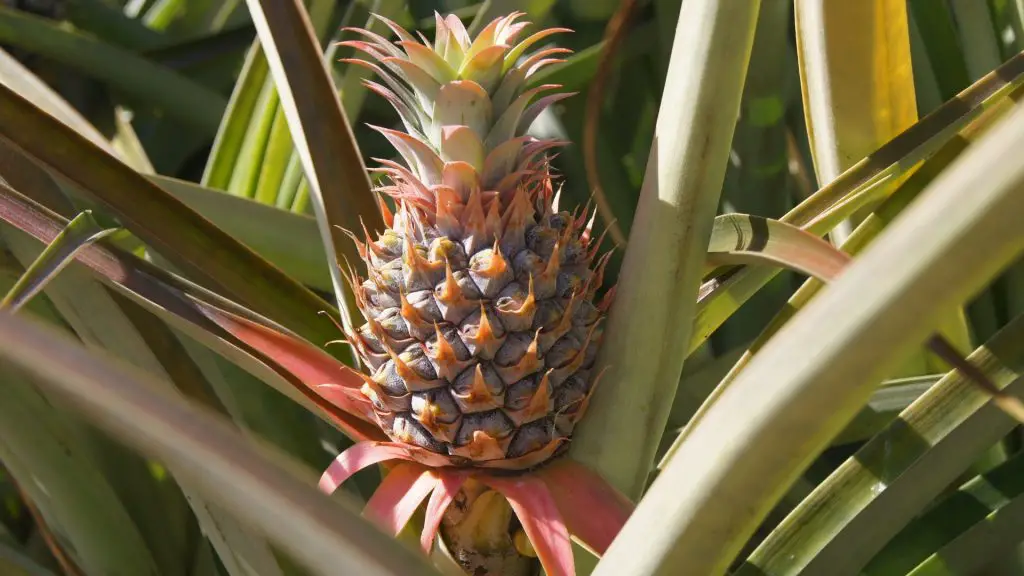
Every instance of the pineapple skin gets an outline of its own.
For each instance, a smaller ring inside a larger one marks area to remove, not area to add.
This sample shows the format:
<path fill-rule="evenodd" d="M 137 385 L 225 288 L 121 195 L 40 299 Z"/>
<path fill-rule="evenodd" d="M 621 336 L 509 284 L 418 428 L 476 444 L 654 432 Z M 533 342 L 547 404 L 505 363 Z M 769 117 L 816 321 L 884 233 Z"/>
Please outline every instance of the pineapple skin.
<path fill-rule="evenodd" d="M 520 470 L 538 466 L 564 449 L 597 381 L 593 368 L 607 302 L 594 305 L 608 255 L 599 257 L 588 214 L 559 211 L 546 151 L 562 143 L 526 136 L 530 124 L 545 107 L 568 95 L 554 94 L 534 100 L 535 94 L 558 86 L 525 89 L 529 77 L 567 51 L 554 47 L 523 58 L 526 48 L 561 29 L 544 29 L 516 44 L 515 39 L 528 24 L 515 22 L 522 13 L 496 19 L 472 40 L 458 18 L 437 16 L 437 35 L 433 44 L 421 37 L 419 42 L 394 22 L 381 18 L 398 36 L 395 44 L 368 31 L 355 30 L 367 39 L 342 43 L 368 54 L 371 61 L 349 60 L 372 69 L 385 85 L 367 81 L 367 86 L 387 99 L 400 115 L 405 131 L 377 128 L 395 147 L 405 163 L 379 160 L 388 184 L 377 189 L 395 200 L 397 209 L 393 215 L 382 202 L 387 229 L 357 242 L 366 267 L 366 278 L 350 271 L 359 309 L 368 321 L 348 336 L 370 373 L 360 391 L 371 401 L 379 426 L 392 440 L 442 456 L 447 465 Z"/>

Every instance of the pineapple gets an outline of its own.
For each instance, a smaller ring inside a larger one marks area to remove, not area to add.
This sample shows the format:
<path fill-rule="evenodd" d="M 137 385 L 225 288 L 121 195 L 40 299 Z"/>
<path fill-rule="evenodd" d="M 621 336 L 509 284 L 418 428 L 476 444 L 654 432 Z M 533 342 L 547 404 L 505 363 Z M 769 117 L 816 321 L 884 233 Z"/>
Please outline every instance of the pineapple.
<path fill-rule="evenodd" d="M 365 39 L 343 43 L 368 55 L 368 60 L 349 60 L 373 70 L 383 83 L 369 81 L 365 84 L 395 107 L 405 131 L 374 127 L 392 144 L 404 162 L 378 160 L 386 184 L 377 189 L 394 200 L 394 213 L 382 202 L 387 228 L 375 237 L 366 231 L 365 242 L 355 239 L 366 266 L 366 278 L 350 271 L 358 306 L 367 322 L 347 335 L 369 370 L 361 387 L 383 432 L 395 442 L 424 454 L 433 465 L 520 470 L 536 467 L 563 451 L 595 385 L 594 362 L 607 303 L 594 304 L 608 255 L 597 258 L 599 240 L 592 236 L 593 218 L 559 209 L 547 152 L 562 143 L 527 136 L 527 129 L 544 109 L 568 94 L 537 95 L 560 86 L 528 87 L 531 76 L 569 50 L 552 47 L 524 57 L 527 48 L 562 29 L 547 29 L 515 42 L 528 24 L 518 22 L 521 12 L 494 20 L 473 39 L 456 16 L 436 17 L 436 39 L 419 41 L 395 23 L 381 17 L 399 39 L 393 43 L 367 30 L 354 30 Z"/>

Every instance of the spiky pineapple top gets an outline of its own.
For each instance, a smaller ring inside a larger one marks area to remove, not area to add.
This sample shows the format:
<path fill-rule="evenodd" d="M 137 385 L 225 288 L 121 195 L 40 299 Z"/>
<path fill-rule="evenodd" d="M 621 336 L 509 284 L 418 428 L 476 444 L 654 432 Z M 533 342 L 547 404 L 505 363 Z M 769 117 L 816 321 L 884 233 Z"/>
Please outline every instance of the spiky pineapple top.
<path fill-rule="evenodd" d="M 371 401 L 380 426 L 393 440 L 422 448 L 452 464 L 513 469 L 531 468 L 551 457 L 567 441 L 593 387 L 592 368 L 604 309 L 593 304 L 605 258 L 595 264 L 597 244 L 585 215 L 558 211 L 545 152 L 560 143 L 525 135 L 530 125 L 545 108 L 566 94 L 534 97 L 557 86 L 526 87 L 531 75 L 567 50 L 554 48 L 523 57 L 530 45 L 562 29 L 546 29 L 514 43 L 528 23 L 518 23 L 519 13 L 494 20 L 472 40 L 456 16 L 438 17 L 435 42 L 419 41 L 393 22 L 381 18 L 399 38 L 395 44 L 369 31 L 355 30 L 367 40 L 343 42 L 368 54 L 375 62 L 351 60 L 375 71 L 384 84 L 368 81 L 366 85 L 389 101 L 400 115 L 406 131 L 376 128 L 392 143 L 406 164 L 380 159 L 389 184 L 378 189 L 396 199 L 397 213 L 385 215 L 387 230 L 359 245 L 368 270 L 366 280 L 353 275 L 358 304 L 368 322 L 348 336 L 372 372 L 361 390 Z"/>

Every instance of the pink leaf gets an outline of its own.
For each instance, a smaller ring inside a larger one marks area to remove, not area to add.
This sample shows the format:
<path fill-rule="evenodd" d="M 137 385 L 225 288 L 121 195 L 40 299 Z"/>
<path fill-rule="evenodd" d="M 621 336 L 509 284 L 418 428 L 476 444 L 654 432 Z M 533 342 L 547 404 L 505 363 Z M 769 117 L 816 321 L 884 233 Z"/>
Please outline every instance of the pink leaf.
<path fill-rule="evenodd" d="M 464 473 L 443 470 L 439 471 L 440 479 L 433 492 L 428 502 L 423 530 L 421 536 L 421 544 L 425 552 L 430 553 L 444 514 L 463 485 L 468 476 Z"/>
<path fill-rule="evenodd" d="M 633 503 L 588 468 L 568 458 L 562 458 L 534 472 L 548 487 L 569 531 L 597 555 L 603 555 L 634 509 Z"/>
<path fill-rule="evenodd" d="M 439 482 L 435 473 L 418 464 L 410 463 L 401 463 L 387 474 L 368 502 L 364 511 L 365 516 L 383 527 L 390 533 L 396 535 L 402 530 L 426 496 L 432 492 Z"/>
<path fill-rule="evenodd" d="M 337 456 L 324 472 L 319 482 L 319 489 L 328 494 L 332 493 L 346 480 L 360 470 L 377 463 L 389 460 L 412 460 L 412 456 L 407 448 L 399 444 L 387 442 L 360 442 L 347 449 Z"/>
<path fill-rule="evenodd" d="M 503 494 L 508 500 L 538 555 L 542 565 L 548 576 L 575 576 L 573 554 L 569 534 L 550 491 L 544 482 L 529 475 L 522 475 L 515 477 L 504 477 L 484 476 L 477 478 L 483 483 Z"/>
<path fill-rule="evenodd" d="M 375 424 L 369 401 L 359 395 L 330 394 L 329 398 L 317 393 L 317 388 L 325 383 L 359 391 L 363 381 L 360 374 L 341 363 L 319 348 L 296 336 L 282 332 L 236 315 L 210 306 L 202 306 L 202 310 L 206 316 L 248 346 L 276 371 L 284 376 L 301 393 L 326 412 L 342 431 L 355 440 L 381 440 L 384 436 Z"/>

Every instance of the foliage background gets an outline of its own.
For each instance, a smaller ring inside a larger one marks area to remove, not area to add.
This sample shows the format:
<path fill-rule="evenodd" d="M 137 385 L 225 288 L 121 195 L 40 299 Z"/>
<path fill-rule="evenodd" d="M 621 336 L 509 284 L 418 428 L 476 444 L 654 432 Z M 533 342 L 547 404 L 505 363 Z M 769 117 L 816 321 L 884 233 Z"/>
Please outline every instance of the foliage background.
<path fill-rule="evenodd" d="M 67 101 L 132 168 L 157 180 L 168 191 L 330 302 L 334 292 L 316 225 L 309 190 L 245 2 L 235 0 L 8 0 L 0 4 L 0 44 L 6 52 L 0 74 L 7 85 L 25 77 L 15 59 Z M 961 433 L 950 448 L 958 457 L 924 459 L 941 445 L 937 436 L 887 442 L 893 418 L 924 393 L 958 383 L 943 364 L 923 351 L 907 358 L 789 490 L 745 548 L 744 557 L 821 482 L 833 479 L 853 454 L 883 468 L 876 489 L 840 486 L 835 506 L 848 511 L 847 524 L 830 524 L 779 543 L 788 553 L 809 555 L 799 568 L 752 559 L 740 573 L 801 573 L 840 559 L 871 574 L 1023 573 L 1017 545 L 1021 539 L 1020 432 L 997 413 L 968 425 L 965 398 L 926 413 Z M 199 497 L 163 465 L 140 456 L 37 387 L 32 378 L 4 364 L 0 431 L 0 569 L 29 574 L 58 573 L 70 564 L 115 567 L 123 574 L 302 574 L 300 562 L 212 504 L 206 509 L 222 531 L 211 535 L 189 504 Z M 540 0 L 474 2 L 418 0 L 308 0 L 309 15 L 329 59 L 341 102 L 364 158 L 390 157 L 387 142 L 365 124 L 395 125 L 392 109 L 359 85 L 366 72 L 338 60 L 352 55 L 335 42 L 354 37 L 343 26 L 383 28 L 368 17 L 376 11 L 430 36 L 435 9 L 476 23 L 518 8 L 539 25 L 573 28 L 557 40 L 575 53 L 534 80 L 580 93 L 539 118 L 534 133 L 572 142 L 553 163 L 564 179 L 564 205 L 585 204 L 599 187 L 602 225 L 615 219 L 607 246 L 628 237 L 637 207 L 668 72 L 680 1 Z M 855 18 L 823 66 L 834 73 L 832 93 L 876 103 L 882 80 L 867 81 L 857 67 L 884 52 L 911 72 L 887 77 L 912 117 L 860 142 L 840 125 L 836 148 L 850 157 L 833 174 L 815 162 L 800 81 L 816 63 L 799 59 L 794 9 L 812 15 L 814 2 L 763 0 L 718 210 L 780 218 L 859 160 L 1024 49 L 1024 3 L 1011 0 L 915 0 L 873 3 L 906 11 L 905 54 L 881 32 L 886 26 Z M 318 471 L 348 442 L 308 410 L 75 266 L 62 271 L 27 308 L 85 345 L 127 360 Z M 657 456 L 662 456 L 708 394 L 804 283 L 804 276 L 783 271 L 734 312 L 687 358 Z M 1006 268 L 938 324 L 966 352 L 992 340 L 1009 375 L 1019 372 L 1024 289 L 1024 262 Z M 0 140 L 0 178 L 67 218 L 96 203 L 73 191 L 74 185 L 22 157 L 9 138 Z M 863 503 L 887 488 L 889 503 L 915 490 L 911 484 L 890 484 L 884 468 L 901 459 L 928 468 L 969 461 L 946 483 L 894 522 L 889 538 L 865 545 L 871 527 L 886 523 L 886 511 Z M 43 247 L 6 224 L 0 230 L 0 278 L 6 292 Z M 205 286 L 215 286 L 145 247 L 139 237 L 121 233 L 112 242 Z M 831 234 L 838 244 L 876 207 L 874 201 Z M 367 471 L 349 495 L 364 500 L 379 478 Z M 849 122 L 882 124 L 878 107 L 848 117 Z M 836 539 L 831 547 L 806 545 L 807 534 Z M 159 205 L 138 206 L 153 222 L 163 218 Z M 94 212 L 101 225 L 112 224 L 114 215 L 100 207 Z M 942 171 L 959 152 L 944 148 L 949 158 L 933 167 Z M 623 250 L 618 250 L 610 269 L 619 270 Z M 887 208 L 889 219 L 903 209 L 898 203 Z M 861 457 L 892 448 L 876 461 Z M 55 558 L 53 549 L 66 549 L 70 558 Z M 29 99 L 40 90 L 14 89 Z M 920 171 L 918 191 L 931 181 Z M 620 36 L 608 36 L 624 18 Z"/>

